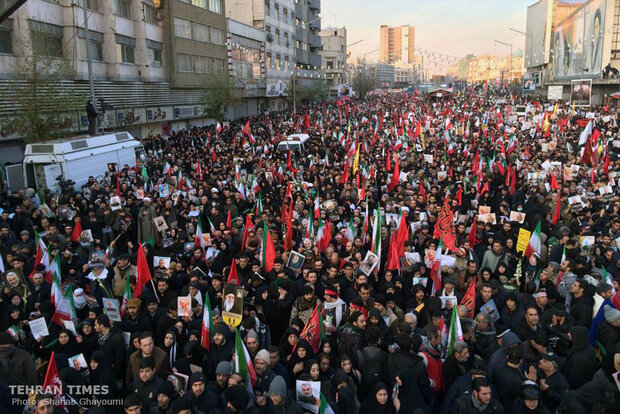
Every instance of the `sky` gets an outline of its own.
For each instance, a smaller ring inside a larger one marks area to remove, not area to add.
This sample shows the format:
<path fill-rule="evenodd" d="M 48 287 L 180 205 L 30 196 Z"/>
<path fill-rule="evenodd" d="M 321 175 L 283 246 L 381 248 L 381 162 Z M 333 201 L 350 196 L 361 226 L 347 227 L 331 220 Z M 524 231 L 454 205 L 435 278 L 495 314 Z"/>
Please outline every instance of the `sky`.
<path fill-rule="evenodd" d="M 348 45 L 363 39 L 363 41 L 348 48 L 352 56 L 360 56 L 379 48 L 379 25 L 397 26 L 409 24 L 415 26 L 415 47 L 455 57 L 463 57 L 470 53 L 476 55 L 494 53 L 500 56 L 508 56 L 511 47 L 497 44 L 494 40 L 513 44 L 513 50 L 524 49 L 525 36 L 510 30 L 512 28 L 525 32 L 527 8 L 538 0 L 321 0 L 321 27 L 346 27 Z M 377 61 L 379 53 L 376 51 L 365 56 L 369 61 Z"/>

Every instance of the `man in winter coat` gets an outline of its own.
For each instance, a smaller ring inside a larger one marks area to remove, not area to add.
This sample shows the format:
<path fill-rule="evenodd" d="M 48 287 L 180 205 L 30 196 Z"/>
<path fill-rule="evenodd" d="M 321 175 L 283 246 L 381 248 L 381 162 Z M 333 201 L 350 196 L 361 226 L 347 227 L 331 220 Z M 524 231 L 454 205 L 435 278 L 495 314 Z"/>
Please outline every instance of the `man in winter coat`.
<path fill-rule="evenodd" d="M 270 367 L 270 356 L 267 350 L 261 349 L 263 350 L 258 351 L 254 359 L 254 364 L 257 377 L 256 383 L 253 388 L 256 393 L 262 394 L 268 392 L 270 384 L 276 376 L 273 372 Z"/>
<path fill-rule="evenodd" d="M 124 253 L 124 254 L 119 255 L 117 262 L 113 269 L 114 274 L 112 281 L 113 288 L 113 292 L 116 297 L 122 297 L 124 293 L 126 282 L 127 277 L 130 277 L 130 282 L 135 282 L 135 278 L 137 273 L 136 267 L 130 263 L 128 254 Z"/>
<path fill-rule="evenodd" d="M 135 379 L 130 389 L 138 395 L 142 403 L 142 406 L 146 408 L 151 406 L 157 399 L 158 390 L 164 382 L 162 379 L 155 375 L 155 360 L 151 357 L 147 357 L 140 360 L 139 367 L 139 377 Z"/>
<path fill-rule="evenodd" d="M 21 349 L 16 347 L 12 337 L 10 333 L 5 331 L 0 333 L 0 373 L 3 382 L 12 385 L 34 385 L 38 383 L 37 375 L 35 366 L 29 353 Z"/>
<path fill-rule="evenodd" d="M 121 334 L 111 330 L 110 320 L 107 315 L 101 315 L 96 318 L 94 325 L 95 330 L 98 334 L 97 341 L 100 350 L 101 350 L 107 355 L 112 366 L 115 380 L 118 382 L 122 381 L 126 373 L 125 367 L 126 359 L 125 343 Z"/>
<path fill-rule="evenodd" d="M 161 376 L 167 375 L 171 370 L 166 352 L 154 345 L 153 333 L 146 331 L 141 334 L 139 338 L 139 349 L 130 355 L 129 359 L 129 363 L 126 374 L 126 384 L 131 384 L 135 379 L 139 377 L 140 365 L 141 360 L 150 357 L 152 357 L 155 363 L 154 374 Z"/>
<path fill-rule="evenodd" d="M 477 378 L 472 381 L 472 391 L 471 395 L 467 394 L 456 400 L 455 405 L 452 411 L 453 414 L 503 414 L 504 412 L 503 406 L 496 400 L 492 396 L 490 383 L 484 378 Z"/>
<path fill-rule="evenodd" d="M 192 409 L 200 411 L 206 414 L 211 412 L 216 409 L 220 409 L 220 400 L 216 394 L 206 389 L 206 381 L 202 372 L 195 372 L 189 377 L 188 389 L 181 398 L 192 404 Z"/>
<path fill-rule="evenodd" d="M 466 372 L 470 369 L 471 365 L 469 361 L 470 357 L 468 346 L 465 342 L 457 341 L 454 344 L 454 352 L 449 356 L 446 359 L 443 363 L 444 381 L 446 390 L 460 377 L 466 374 Z"/>
<path fill-rule="evenodd" d="M 350 317 L 350 322 L 348 322 L 339 328 L 338 333 L 338 342 L 340 354 L 350 355 L 353 359 L 358 351 L 364 347 L 364 330 L 366 326 L 366 318 L 360 311 L 354 311 Z"/>
<path fill-rule="evenodd" d="M 490 380 L 493 381 L 494 379 L 494 371 L 497 367 L 501 367 L 505 364 L 507 353 L 508 348 L 512 345 L 520 341 L 516 334 L 507 330 L 502 336 L 497 339 L 500 344 L 500 348 L 495 351 L 492 355 L 488 363 L 487 368 L 488 375 Z"/>
<path fill-rule="evenodd" d="M 554 413 L 559 406 L 565 394 L 569 389 L 569 384 L 565 377 L 559 370 L 562 364 L 562 360 L 555 353 L 545 353 L 540 360 L 539 367 L 542 372 L 543 377 L 539 380 L 542 393 L 542 404 L 550 411 Z"/>
<path fill-rule="evenodd" d="M 571 391 L 580 387 L 590 380 L 596 371 L 597 364 L 597 360 L 595 352 L 589 342 L 588 330 L 582 326 L 574 326 L 568 331 L 573 345 L 568 354 L 562 370 L 568 381 Z"/>
<path fill-rule="evenodd" d="M 208 376 L 213 376 L 215 369 L 221 361 L 230 361 L 234 350 L 234 343 L 233 343 L 227 339 L 228 335 L 228 328 L 223 323 L 215 325 L 214 330 L 213 338 L 210 351 L 205 356 L 203 360 L 203 371 Z"/>
<path fill-rule="evenodd" d="M 303 414 L 303 410 L 301 408 L 287 393 L 286 385 L 284 379 L 280 376 L 276 376 L 271 383 L 269 389 L 269 398 L 264 400 L 262 405 L 257 401 L 261 411 L 264 414 Z"/>
<path fill-rule="evenodd" d="M 504 365 L 496 368 L 493 381 L 498 393 L 500 401 L 504 407 L 507 407 L 507 411 L 511 409 L 514 403 L 520 396 L 521 383 L 526 379 L 521 370 L 522 356 L 522 345 L 520 342 L 510 346 L 507 350 L 507 359 Z M 536 368 L 531 367 L 533 371 Z"/>
<path fill-rule="evenodd" d="M 592 320 L 592 314 L 594 302 L 593 298 L 587 292 L 588 283 L 583 279 L 578 279 L 570 286 L 570 294 L 571 298 L 570 305 L 570 314 L 574 319 L 574 324 L 584 327 L 590 327 Z"/>

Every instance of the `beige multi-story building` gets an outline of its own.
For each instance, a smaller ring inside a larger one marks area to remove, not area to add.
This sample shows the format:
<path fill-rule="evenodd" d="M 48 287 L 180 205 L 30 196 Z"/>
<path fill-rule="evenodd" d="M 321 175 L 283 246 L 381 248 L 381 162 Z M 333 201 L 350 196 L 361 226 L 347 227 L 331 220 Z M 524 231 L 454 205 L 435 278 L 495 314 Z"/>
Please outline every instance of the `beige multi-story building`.
<path fill-rule="evenodd" d="M 379 63 L 394 63 L 398 62 L 407 63 L 413 63 L 414 59 L 415 41 L 415 27 L 408 25 L 394 27 L 390 27 L 386 25 L 380 25 L 380 32 L 379 57 Z"/>
<path fill-rule="evenodd" d="M 347 39 L 346 27 L 334 28 L 329 27 L 323 29 L 318 33 L 321 39 L 322 49 L 319 53 L 321 57 L 321 65 L 326 77 L 330 90 L 330 95 L 336 95 L 338 85 L 347 83 L 347 51 L 346 47 Z"/>
<path fill-rule="evenodd" d="M 467 81 L 471 83 L 502 81 L 505 83 L 512 82 L 522 78 L 524 72 L 523 59 L 523 52 L 519 50 L 512 55 L 512 60 L 510 56 L 504 58 L 493 55 L 486 55 L 470 58 L 467 63 Z"/>
<path fill-rule="evenodd" d="M 157 13 L 151 0 L 86 0 L 88 9 L 89 45 L 96 100 L 103 99 L 108 107 L 100 126 L 108 130 L 123 127 L 138 137 L 159 133 L 164 129 L 185 127 L 189 124 L 200 125 L 205 123 L 199 103 L 205 92 L 203 83 L 209 74 L 225 72 L 226 68 L 226 21 L 224 15 L 224 0 L 167 0 L 163 9 Z M 68 62 L 72 69 L 69 78 L 63 81 L 63 87 L 84 97 L 84 105 L 90 95 L 89 91 L 86 37 L 84 27 L 83 0 L 30 0 L 17 9 L 9 18 L 0 24 L 0 85 L 5 88 L 9 82 L 20 82 L 20 66 L 34 51 L 51 59 L 61 58 Z M 75 132 L 85 131 L 88 125 L 85 111 L 81 114 L 73 115 Z M 0 116 L 9 116 L 17 110 L 8 99 L 0 103 Z M 2 133 L 0 139 L 18 139 L 16 135 Z"/>

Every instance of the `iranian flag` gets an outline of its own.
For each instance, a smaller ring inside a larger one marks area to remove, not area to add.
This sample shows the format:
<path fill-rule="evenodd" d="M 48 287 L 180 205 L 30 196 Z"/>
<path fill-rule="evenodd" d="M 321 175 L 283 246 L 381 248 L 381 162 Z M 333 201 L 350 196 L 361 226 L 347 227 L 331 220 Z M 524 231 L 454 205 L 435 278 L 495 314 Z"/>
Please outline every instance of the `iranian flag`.
<path fill-rule="evenodd" d="M 453 306 L 448 337 L 447 348 L 447 356 L 451 355 L 454 350 L 454 343 L 457 341 L 463 341 L 463 334 L 461 325 L 459 317 L 457 311 L 457 306 Z"/>
<path fill-rule="evenodd" d="M 320 401 L 319 414 L 334 414 L 333 410 L 327 401 L 323 393 L 321 391 L 320 396 Z"/>
<path fill-rule="evenodd" d="M 55 359 L 55 351 L 52 351 L 43 384 L 43 388 L 45 392 L 48 392 L 54 395 L 54 405 L 63 408 L 65 407 L 64 400 L 63 396 L 64 396 L 61 377 L 60 376 Z"/>
<path fill-rule="evenodd" d="M 353 218 L 351 218 L 349 223 L 346 229 L 346 231 L 344 235 L 343 244 L 345 244 L 349 241 L 352 242 L 354 241 L 357 230 L 355 227 Z"/>
<path fill-rule="evenodd" d="M 75 321 L 77 317 L 74 304 L 73 289 L 71 285 L 68 285 L 63 295 L 61 292 L 61 288 L 58 280 L 55 276 L 52 291 L 52 296 L 59 299 L 55 305 L 55 311 L 52 317 L 53 322 L 61 326 L 63 320 L 70 320 Z"/>
<path fill-rule="evenodd" d="M 531 235 L 528 245 L 525 252 L 525 256 L 529 258 L 533 253 L 537 253 L 540 258 L 541 252 L 541 222 L 539 221 L 534 231 Z"/>
<path fill-rule="evenodd" d="M 372 245 L 371 250 L 378 258 L 379 265 L 381 261 L 381 245 L 382 241 L 381 236 L 381 216 L 380 207 L 378 204 L 375 213 L 373 226 Z"/>
<path fill-rule="evenodd" d="M 51 284 L 52 280 L 50 273 L 48 277 L 47 271 L 49 267 L 49 258 L 47 248 L 44 242 L 37 231 L 35 229 L 35 244 L 37 247 L 35 258 L 34 268 L 29 277 L 31 277 L 34 273 L 34 269 L 37 265 L 42 264 L 45 266 L 46 271 L 45 280 Z"/>
<path fill-rule="evenodd" d="M 128 300 L 132 298 L 132 294 L 130 284 L 130 278 L 128 275 L 126 278 L 124 291 L 122 299 L 121 307 L 120 311 L 121 317 L 124 316 L 127 311 L 127 308 Z"/>
<path fill-rule="evenodd" d="M 305 235 L 306 238 L 310 238 L 314 237 L 315 230 L 314 227 L 314 215 L 313 210 L 310 210 L 309 213 L 308 222 L 306 230 Z"/>
<path fill-rule="evenodd" d="M 256 216 L 260 216 L 262 214 L 263 210 L 262 199 L 260 191 L 258 194 L 258 198 L 256 203 L 255 214 Z"/>
<path fill-rule="evenodd" d="M 216 127 L 216 131 L 219 135 L 221 133 L 223 129 L 220 123 L 218 121 Z"/>
<path fill-rule="evenodd" d="M 55 256 L 51 266 L 50 267 L 50 272 L 52 276 L 53 280 L 51 290 L 51 296 L 50 300 L 52 304 L 56 307 L 62 297 L 61 282 L 62 284 L 60 269 L 60 263 L 59 256 L 58 252 Z"/>
<path fill-rule="evenodd" d="M 273 268 L 273 263 L 275 259 L 276 254 L 272 238 L 269 230 L 266 223 L 263 223 L 263 237 L 262 244 L 261 261 L 261 265 L 265 272 L 270 272 Z"/>
<path fill-rule="evenodd" d="M 200 247 L 204 250 L 208 247 L 203 236 L 202 227 L 200 218 L 199 216 L 198 221 L 196 226 L 196 230 L 194 244 L 195 247 Z"/>
<path fill-rule="evenodd" d="M 317 233 L 316 244 L 317 248 L 323 253 L 331 241 L 332 237 L 331 236 L 331 222 L 328 220 L 324 221 L 319 219 L 319 225 Z"/>
<path fill-rule="evenodd" d="M 235 344 L 235 353 L 234 372 L 239 374 L 246 379 L 246 383 L 249 385 L 254 386 L 257 378 L 256 373 L 253 366 L 251 358 L 242 340 L 238 329 L 236 329 Z"/>
<path fill-rule="evenodd" d="M 168 175 L 170 178 L 171 174 L 171 165 L 166 161 L 163 168 L 162 174 L 165 174 Z"/>
<path fill-rule="evenodd" d="M 362 243 L 365 244 L 366 242 L 366 235 L 368 230 L 369 224 L 369 217 L 368 204 L 368 200 L 366 197 L 365 214 L 362 235 L 361 234 L 362 239 Z"/>
<path fill-rule="evenodd" d="M 144 287 L 149 280 L 152 280 L 146 257 L 141 244 L 139 245 L 137 256 L 137 274 L 134 294 L 135 298 L 140 296 Z"/>
<path fill-rule="evenodd" d="M 202 347 L 209 351 L 210 351 L 212 319 L 212 312 L 208 292 L 205 296 L 203 311 L 203 316 L 201 330 L 201 343 Z"/>
<path fill-rule="evenodd" d="M 314 200 L 313 212 L 314 218 L 319 218 L 320 216 L 320 206 L 318 194 L 317 195 Z"/>
<path fill-rule="evenodd" d="M 254 193 L 258 193 L 260 190 L 260 186 L 256 177 L 257 176 L 252 176 L 252 178 L 251 187 L 254 192 Z"/>
<path fill-rule="evenodd" d="M 253 224 L 249 214 L 247 214 L 245 220 L 244 231 L 242 240 L 241 251 L 243 252 L 245 249 L 248 233 L 250 229 L 254 228 L 254 224 Z"/>

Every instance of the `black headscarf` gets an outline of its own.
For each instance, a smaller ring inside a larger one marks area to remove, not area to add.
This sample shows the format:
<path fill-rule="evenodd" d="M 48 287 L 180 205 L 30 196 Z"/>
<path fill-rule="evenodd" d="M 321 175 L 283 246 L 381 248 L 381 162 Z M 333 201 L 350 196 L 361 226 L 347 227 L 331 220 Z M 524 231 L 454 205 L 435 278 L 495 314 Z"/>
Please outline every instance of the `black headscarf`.
<path fill-rule="evenodd" d="M 384 383 L 377 383 L 371 392 L 364 401 L 360 407 L 359 414 L 395 414 L 395 408 L 392 401 L 391 402 L 390 393 L 387 387 Z M 385 390 L 388 394 L 388 399 L 386 403 L 382 405 L 377 401 L 376 394 L 381 390 Z"/>
<path fill-rule="evenodd" d="M 98 366 L 94 369 L 90 368 L 89 383 L 92 385 L 107 385 L 110 392 L 95 396 L 100 399 L 111 399 L 116 396 L 117 392 L 113 371 L 107 355 L 102 350 L 96 350 L 91 356 L 91 361 L 97 362 Z"/>

